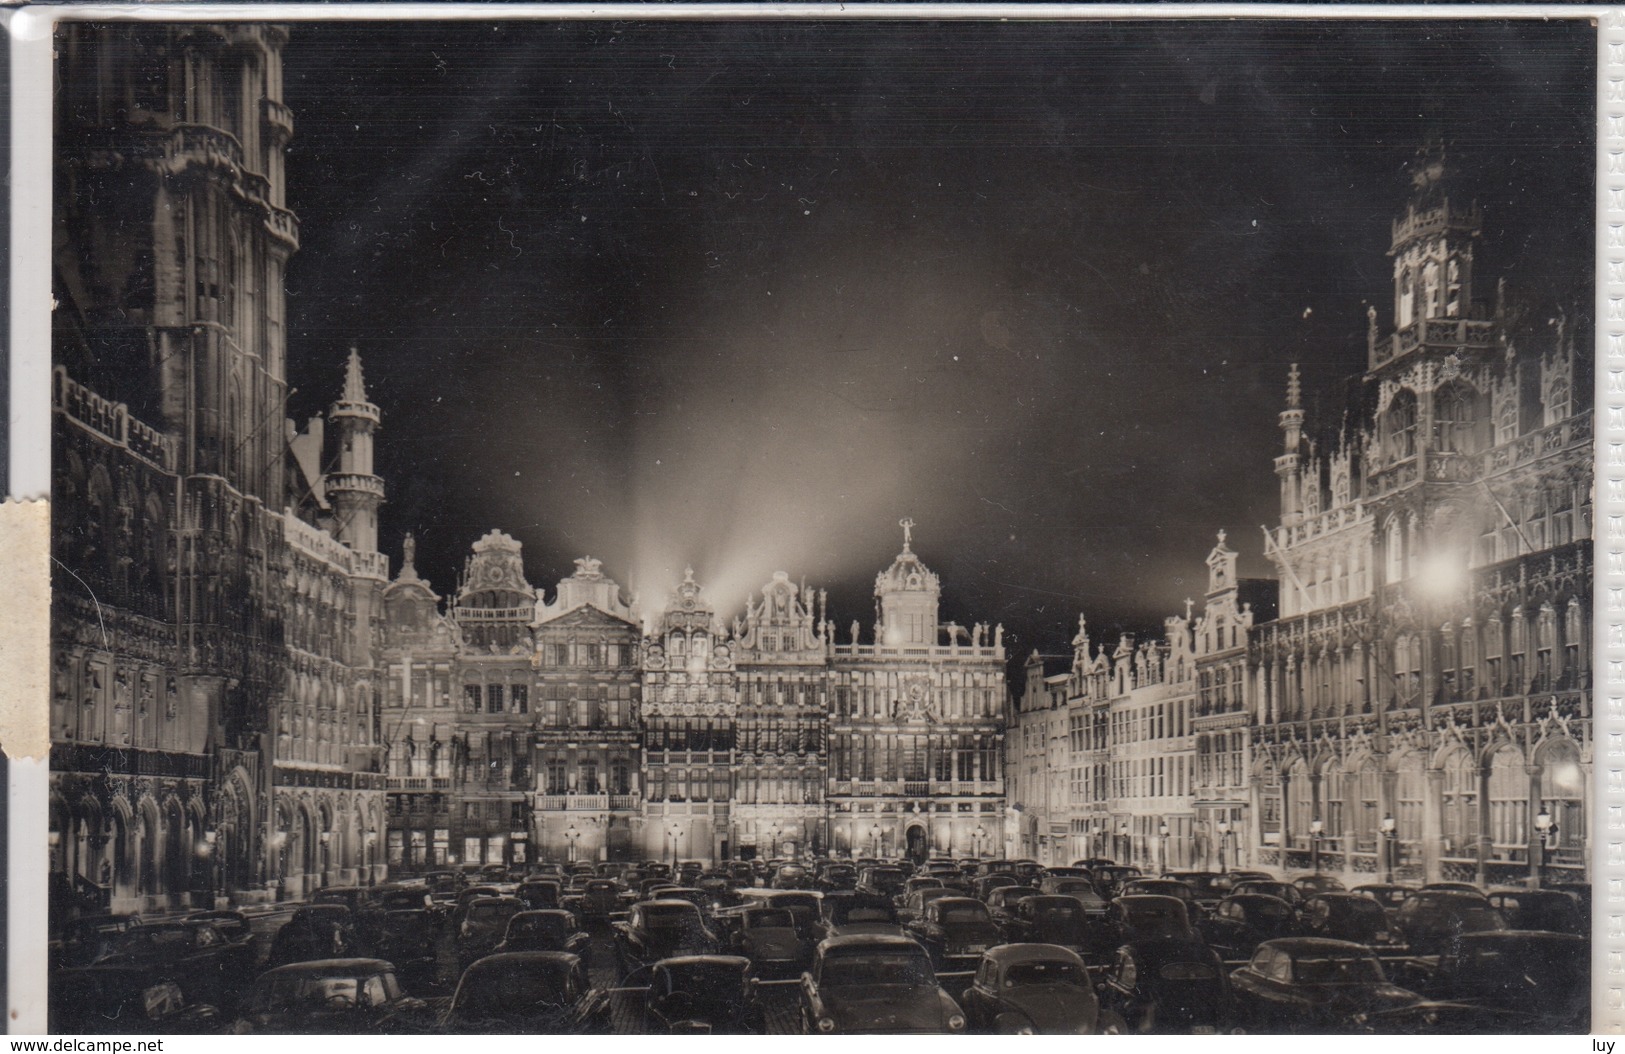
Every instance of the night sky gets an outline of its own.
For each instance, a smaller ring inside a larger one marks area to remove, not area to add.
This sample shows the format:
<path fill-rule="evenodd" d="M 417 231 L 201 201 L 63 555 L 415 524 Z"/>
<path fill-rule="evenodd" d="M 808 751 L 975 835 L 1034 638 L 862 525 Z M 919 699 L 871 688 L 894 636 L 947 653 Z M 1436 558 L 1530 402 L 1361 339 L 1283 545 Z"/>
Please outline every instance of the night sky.
<path fill-rule="evenodd" d="M 1433 136 L 1486 216 L 1477 295 L 1490 299 L 1499 274 L 1537 327 L 1563 303 L 1585 314 L 1591 305 L 1595 36 L 1589 23 L 783 23 L 300 24 L 285 52 L 286 98 L 297 119 L 287 178 L 303 241 L 288 274 L 291 407 L 303 419 L 337 396 L 348 343 L 360 345 L 372 399 L 384 409 L 378 470 L 388 481 L 381 542 L 397 563 L 401 535 L 417 534 L 420 572 L 447 594 L 471 542 L 496 527 L 523 541 L 530 581 L 550 587 L 587 553 L 656 607 L 689 561 L 725 615 L 777 569 L 831 590 L 831 619 L 872 623 L 872 579 L 900 548 L 899 517 L 912 516 L 916 551 L 943 578 L 943 620 L 1003 622 L 1014 653 L 1063 653 L 1082 610 L 1098 639 L 1156 627 L 1204 588 L 1202 560 L 1222 526 L 1251 574 L 1267 574 L 1258 527 L 1279 515 L 1274 457 L 1288 362 L 1303 363 L 1308 406 L 1336 417 L 1364 360 L 1367 302 L 1390 319 L 1389 223 L 1409 191 L 1406 163 Z"/>

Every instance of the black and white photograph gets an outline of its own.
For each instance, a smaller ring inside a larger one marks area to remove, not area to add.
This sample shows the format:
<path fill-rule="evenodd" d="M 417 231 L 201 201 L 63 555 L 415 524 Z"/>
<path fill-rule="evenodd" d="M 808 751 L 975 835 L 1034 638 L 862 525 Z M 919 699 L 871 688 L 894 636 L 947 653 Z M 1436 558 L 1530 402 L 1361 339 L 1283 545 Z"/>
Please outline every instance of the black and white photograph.
<path fill-rule="evenodd" d="M 51 37 L 50 338 L 49 1031 L 64 1034 L 1482 1034 L 1590 1032 L 1594 834 L 1593 545 L 1599 27 L 1588 18 L 810 17 L 528 17 L 476 5 L 441 19 L 311 17 L 62 15 Z"/>

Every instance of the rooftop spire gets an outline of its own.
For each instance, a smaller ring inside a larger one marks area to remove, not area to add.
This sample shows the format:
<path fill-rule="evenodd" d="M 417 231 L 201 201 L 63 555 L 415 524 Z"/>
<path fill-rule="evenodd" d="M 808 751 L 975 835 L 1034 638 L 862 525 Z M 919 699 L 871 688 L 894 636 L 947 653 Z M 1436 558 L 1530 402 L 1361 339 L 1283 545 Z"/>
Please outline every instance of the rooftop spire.
<path fill-rule="evenodd" d="M 357 347 L 352 343 L 349 353 L 342 401 L 350 403 L 367 403 L 365 390 L 361 364 Z"/>
<path fill-rule="evenodd" d="M 1288 409 L 1301 409 L 1301 382 L 1298 364 L 1293 362 L 1290 366 L 1287 388 L 1287 403 Z"/>
<path fill-rule="evenodd" d="M 898 521 L 899 525 L 903 530 L 904 539 L 903 542 L 903 553 L 911 553 L 911 531 L 916 522 L 910 517 L 906 517 Z"/>

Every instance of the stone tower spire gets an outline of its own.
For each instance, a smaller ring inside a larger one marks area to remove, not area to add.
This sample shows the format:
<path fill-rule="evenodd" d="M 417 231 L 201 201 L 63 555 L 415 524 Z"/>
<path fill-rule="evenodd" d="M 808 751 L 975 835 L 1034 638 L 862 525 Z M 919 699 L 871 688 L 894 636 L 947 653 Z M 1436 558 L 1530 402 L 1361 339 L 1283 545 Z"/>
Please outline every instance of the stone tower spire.
<path fill-rule="evenodd" d="M 1301 383 L 1298 364 L 1293 363 L 1290 368 L 1287 386 L 1287 407 L 1279 416 L 1279 425 L 1283 432 L 1283 453 L 1275 459 L 1275 471 L 1281 481 L 1282 522 L 1284 526 L 1295 526 L 1301 519 L 1301 495 L 1300 479 L 1301 461 L 1300 448 L 1304 415 L 1302 408 Z"/>
<path fill-rule="evenodd" d="M 338 469 L 325 477 L 325 490 L 336 511 L 338 539 L 356 552 L 377 552 L 378 510 L 384 499 L 384 481 L 374 473 L 373 436 L 381 423 L 381 410 L 367 399 L 358 349 L 350 348 L 342 397 L 329 408 L 328 418 L 339 444 Z"/>

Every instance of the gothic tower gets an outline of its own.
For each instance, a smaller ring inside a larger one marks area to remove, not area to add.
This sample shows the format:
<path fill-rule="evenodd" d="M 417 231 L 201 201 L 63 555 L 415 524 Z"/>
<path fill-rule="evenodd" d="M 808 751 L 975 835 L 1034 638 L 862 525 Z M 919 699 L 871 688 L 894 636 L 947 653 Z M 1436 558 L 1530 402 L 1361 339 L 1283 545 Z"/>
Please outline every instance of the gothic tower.
<path fill-rule="evenodd" d="M 373 472 L 373 436 L 381 421 L 380 409 L 367 399 L 358 351 L 351 347 L 342 397 L 330 407 L 328 416 L 339 443 L 337 470 L 325 477 L 325 491 L 335 510 L 337 538 L 356 552 L 377 552 L 378 510 L 384 499 L 384 481 Z"/>
<path fill-rule="evenodd" d="M 912 518 L 899 521 L 904 530 L 904 547 L 889 568 L 877 576 L 875 590 L 879 611 L 876 641 L 877 646 L 934 645 L 938 639 L 938 611 L 940 588 L 938 576 L 927 569 L 911 549 Z"/>

